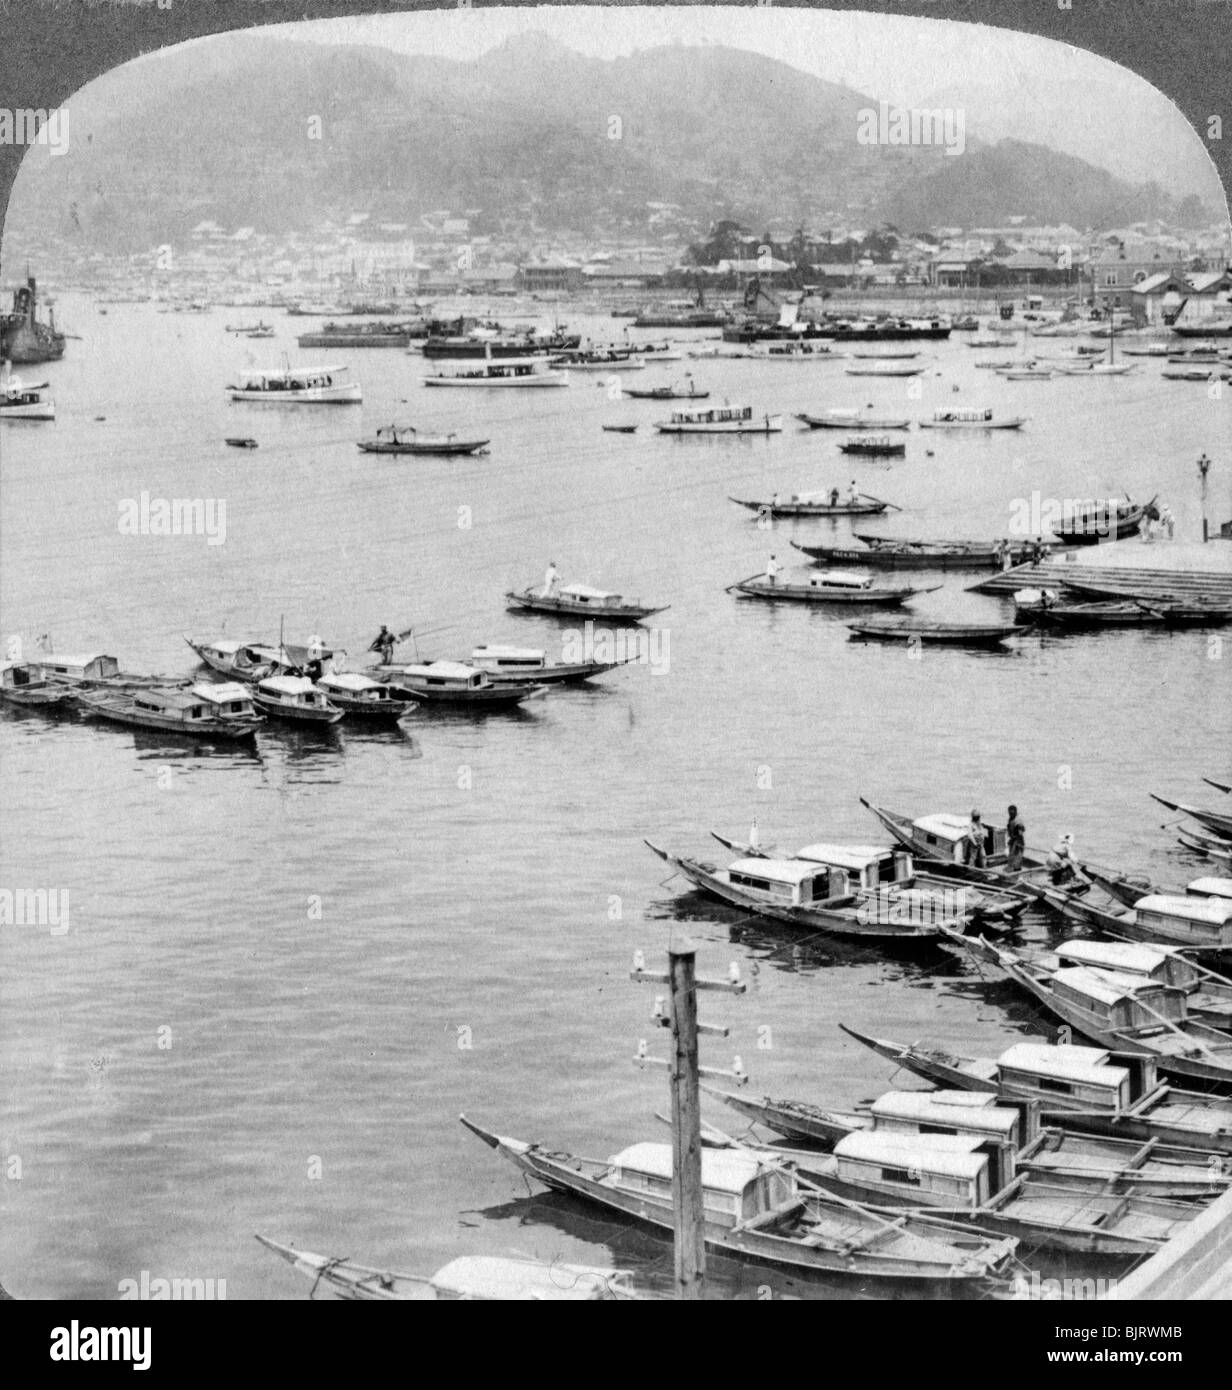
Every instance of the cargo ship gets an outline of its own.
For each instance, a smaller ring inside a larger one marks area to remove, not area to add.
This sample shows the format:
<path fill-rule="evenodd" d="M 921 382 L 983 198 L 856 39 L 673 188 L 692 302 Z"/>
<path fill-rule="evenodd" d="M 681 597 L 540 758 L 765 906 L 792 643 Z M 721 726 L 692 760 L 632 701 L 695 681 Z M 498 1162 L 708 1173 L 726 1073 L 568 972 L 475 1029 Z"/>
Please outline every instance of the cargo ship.
<path fill-rule="evenodd" d="M 25 285 L 14 289 L 11 312 L 0 314 L 0 360 L 21 364 L 39 363 L 57 360 L 64 355 L 66 338 L 55 328 L 54 315 L 50 313 L 46 322 L 40 321 L 37 311 L 37 286 L 34 277 L 28 277 Z"/>

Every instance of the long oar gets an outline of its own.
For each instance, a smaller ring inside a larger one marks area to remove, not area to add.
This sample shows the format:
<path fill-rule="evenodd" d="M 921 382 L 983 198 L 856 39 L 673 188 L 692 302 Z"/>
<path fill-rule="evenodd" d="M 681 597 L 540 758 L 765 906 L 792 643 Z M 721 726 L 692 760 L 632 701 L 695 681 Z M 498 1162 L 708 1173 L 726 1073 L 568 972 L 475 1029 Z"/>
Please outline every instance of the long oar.
<path fill-rule="evenodd" d="M 731 585 L 727 586 L 724 592 L 729 593 L 752 580 L 763 577 L 766 571 L 758 571 Z"/>
<path fill-rule="evenodd" d="M 859 495 L 867 500 L 879 503 L 896 511 L 902 511 L 903 508 L 893 503 L 866 493 L 860 493 Z"/>

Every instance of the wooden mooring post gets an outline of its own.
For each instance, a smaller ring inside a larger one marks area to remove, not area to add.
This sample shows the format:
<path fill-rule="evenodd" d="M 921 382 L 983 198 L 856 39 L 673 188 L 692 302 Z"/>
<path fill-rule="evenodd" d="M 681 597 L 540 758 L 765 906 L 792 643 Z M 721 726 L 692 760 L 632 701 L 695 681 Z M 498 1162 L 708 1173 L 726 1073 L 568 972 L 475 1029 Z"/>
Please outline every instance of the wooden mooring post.
<path fill-rule="evenodd" d="M 696 946 L 689 940 L 679 940 L 668 946 L 669 971 L 666 975 L 646 972 L 641 951 L 636 954 L 631 979 L 667 984 L 671 990 L 665 1011 L 663 998 L 656 999 L 655 1020 L 671 1029 L 672 1051 L 667 1061 L 649 1056 L 643 1039 L 635 1059 L 639 1065 L 666 1065 L 670 1071 L 673 1166 L 672 1189 L 676 1297 L 685 1301 L 702 1298 L 705 1274 L 705 1229 L 700 1106 L 700 1075 L 726 1077 L 742 1084 L 748 1079 L 738 1056 L 731 1071 L 700 1067 L 698 1041 L 699 1032 L 728 1036 L 728 1028 L 698 1023 L 696 997 L 698 990 L 720 990 L 742 994 L 746 989 L 733 962 L 727 980 L 697 979 L 695 967 Z"/>

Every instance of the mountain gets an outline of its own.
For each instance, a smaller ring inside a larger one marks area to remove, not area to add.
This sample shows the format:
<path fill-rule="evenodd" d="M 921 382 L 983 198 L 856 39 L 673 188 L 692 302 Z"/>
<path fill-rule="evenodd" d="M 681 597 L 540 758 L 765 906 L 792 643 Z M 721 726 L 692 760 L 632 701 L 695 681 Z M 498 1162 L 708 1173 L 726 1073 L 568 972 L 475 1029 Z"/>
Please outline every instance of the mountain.
<path fill-rule="evenodd" d="M 968 124 L 966 155 L 948 158 L 939 147 L 862 145 L 856 139 L 860 113 L 876 100 L 765 56 L 719 46 L 664 46 L 609 60 L 583 56 L 538 33 L 513 38 L 474 61 L 403 55 L 378 47 L 332 46 L 252 35 L 219 36 L 138 60 L 93 82 L 72 100 L 71 152 L 56 159 L 37 146 L 27 156 L 13 194 L 11 222 L 72 235 L 91 246 L 134 251 L 181 238 L 202 219 L 274 232 L 311 228 L 324 218 L 368 211 L 374 220 L 415 224 L 426 212 L 480 210 L 472 225 L 480 232 L 647 233 L 654 203 L 674 206 L 679 226 L 699 228 L 727 216 L 760 230 L 771 220 L 823 230 L 829 225 L 890 220 L 905 230 L 939 224 L 984 225 L 1022 214 L 1030 222 L 1068 222 L 1080 228 L 1168 214 L 1171 202 L 1159 189 L 1131 185 L 1075 158 L 1014 140 L 989 147 Z"/>

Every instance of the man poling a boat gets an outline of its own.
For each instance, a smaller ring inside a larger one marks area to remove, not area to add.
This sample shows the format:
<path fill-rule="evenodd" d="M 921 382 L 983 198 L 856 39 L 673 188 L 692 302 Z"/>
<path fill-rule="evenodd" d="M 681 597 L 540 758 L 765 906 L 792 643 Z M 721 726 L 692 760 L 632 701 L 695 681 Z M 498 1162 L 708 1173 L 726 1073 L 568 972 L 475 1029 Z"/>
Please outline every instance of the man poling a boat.
<path fill-rule="evenodd" d="M 848 496 L 848 500 L 850 504 L 854 505 L 859 501 L 860 494 L 857 488 L 856 480 L 852 479 L 850 484 Z"/>
<path fill-rule="evenodd" d="M 549 561 L 542 591 L 542 598 L 551 597 L 554 593 L 558 582 L 559 574 L 554 561 Z"/>
<path fill-rule="evenodd" d="M 382 624 L 380 631 L 369 647 L 369 651 L 378 653 L 380 658 L 380 664 L 385 665 L 391 664 L 394 650 L 395 638 L 386 625 Z"/>
<path fill-rule="evenodd" d="M 1022 871 L 1025 846 L 1025 825 L 1019 815 L 1018 808 L 1011 804 L 1008 808 L 1006 829 L 1007 849 L 1006 871 L 1013 873 Z"/>
<path fill-rule="evenodd" d="M 766 580 L 769 585 L 774 586 L 776 582 L 776 578 L 781 568 L 776 559 L 776 556 L 772 554 L 769 559 L 766 569 Z"/>

